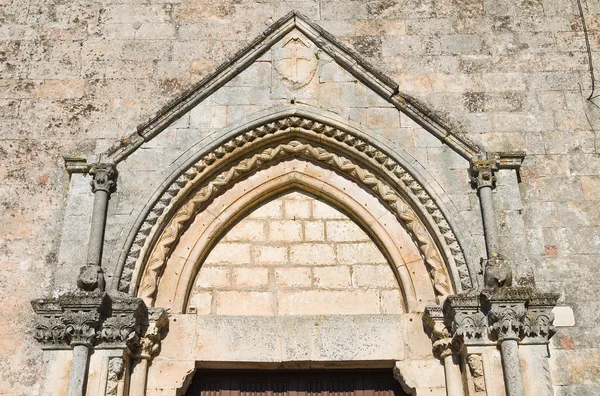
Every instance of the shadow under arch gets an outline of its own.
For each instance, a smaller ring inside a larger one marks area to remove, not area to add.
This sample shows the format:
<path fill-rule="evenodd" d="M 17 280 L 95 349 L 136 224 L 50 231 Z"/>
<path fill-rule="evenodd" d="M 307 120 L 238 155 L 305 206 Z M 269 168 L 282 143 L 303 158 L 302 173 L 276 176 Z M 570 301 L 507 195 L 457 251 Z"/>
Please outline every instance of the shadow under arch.
<path fill-rule="evenodd" d="M 190 156 L 184 163 L 180 164 L 154 196 L 134 224 L 123 249 L 127 254 L 121 255 L 115 277 L 119 290 L 133 293 L 136 287 L 135 276 L 132 272 L 134 264 L 139 268 L 139 259 L 144 253 L 142 248 L 147 249 L 144 244 L 152 246 L 158 234 L 149 230 L 153 225 L 169 215 L 167 211 L 177 207 L 176 200 L 185 198 L 183 191 L 197 179 L 205 179 L 209 177 L 205 169 L 216 163 L 226 164 L 252 150 L 284 138 L 299 137 L 317 142 L 321 145 L 331 147 L 359 160 L 369 169 L 386 177 L 397 177 L 392 182 L 395 188 L 405 191 L 405 198 L 418 208 L 419 213 L 430 233 L 434 234 L 440 249 L 446 256 L 446 264 L 450 265 L 449 271 L 454 285 L 453 289 L 459 291 L 473 287 L 477 278 L 466 260 L 469 254 L 463 255 L 462 249 L 468 251 L 471 243 L 464 249 L 455 231 L 461 228 L 454 225 L 455 221 L 447 216 L 444 207 L 415 171 L 395 153 L 356 128 L 344 124 L 339 120 L 302 108 L 286 108 L 235 126 L 214 141 Z M 463 262 L 453 265 L 454 257 Z M 403 173 L 397 174 L 399 168 Z"/>
<path fill-rule="evenodd" d="M 304 160 L 285 161 L 292 166 L 301 165 L 305 170 L 292 169 L 285 172 L 277 165 L 270 169 L 270 173 L 278 175 L 266 178 L 261 184 L 248 188 L 255 180 L 240 182 L 238 194 L 231 194 L 222 201 L 230 201 L 233 195 L 235 200 L 225 207 L 219 208 L 220 213 L 212 213 L 212 219 L 199 222 L 188 231 L 198 236 L 196 242 L 191 246 L 187 245 L 172 255 L 177 258 L 168 263 L 166 278 L 160 280 L 156 301 L 146 301 L 159 306 L 171 308 L 172 312 L 184 312 L 194 279 L 201 268 L 203 262 L 212 249 L 236 222 L 261 205 L 289 192 L 296 191 L 305 192 L 318 198 L 340 210 L 365 230 L 378 247 L 391 266 L 401 291 L 404 312 L 416 312 L 428 303 L 434 302 L 435 296 L 432 284 L 427 290 L 423 290 L 423 283 L 415 280 L 415 277 L 430 278 L 422 260 L 414 260 L 409 263 L 405 262 L 407 257 L 418 257 L 418 252 L 411 242 L 409 235 L 404 235 L 405 244 L 399 245 L 399 238 L 406 233 L 401 225 L 394 221 L 394 217 L 382 207 L 376 208 L 376 198 L 371 196 L 365 191 L 357 194 L 357 190 L 353 190 L 354 196 L 343 190 L 353 183 L 338 175 L 339 180 L 332 180 L 330 170 L 321 170 L 329 174 L 327 182 L 313 174 L 320 169 L 315 164 L 303 164 Z M 411 252 L 401 252 L 403 248 Z M 169 278 L 169 274 L 179 274 Z M 185 255 L 180 254 L 188 249 Z M 142 282 L 140 290 L 145 286 Z"/>

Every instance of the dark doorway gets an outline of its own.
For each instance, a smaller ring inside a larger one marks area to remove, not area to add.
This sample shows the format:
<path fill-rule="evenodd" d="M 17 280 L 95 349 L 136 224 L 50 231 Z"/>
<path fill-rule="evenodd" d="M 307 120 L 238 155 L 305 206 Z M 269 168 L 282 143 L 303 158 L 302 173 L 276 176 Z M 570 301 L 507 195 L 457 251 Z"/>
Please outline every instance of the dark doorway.
<path fill-rule="evenodd" d="M 399 383 L 393 378 L 392 369 L 386 370 L 307 370 L 289 371 L 267 370 L 244 371 L 238 370 L 198 370 L 195 374 L 186 394 L 188 396 L 404 396 L 409 394 L 402 391 Z"/>

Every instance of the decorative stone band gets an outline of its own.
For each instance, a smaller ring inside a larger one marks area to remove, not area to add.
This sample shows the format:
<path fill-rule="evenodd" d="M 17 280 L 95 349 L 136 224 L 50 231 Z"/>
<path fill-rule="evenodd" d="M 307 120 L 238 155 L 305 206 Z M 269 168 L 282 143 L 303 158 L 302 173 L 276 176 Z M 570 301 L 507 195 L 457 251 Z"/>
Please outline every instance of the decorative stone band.
<path fill-rule="evenodd" d="M 99 163 L 91 165 L 89 170 L 89 174 L 93 176 L 92 180 L 90 182 L 93 192 L 100 191 L 104 191 L 108 193 L 112 193 L 116 190 L 117 180 L 118 173 L 115 165 L 107 163 Z"/>
<path fill-rule="evenodd" d="M 455 349 L 465 345 L 492 345 L 502 340 L 513 339 L 522 344 L 547 344 L 555 332 L 552 325 L 553 317 L 552 310 L 558 299 L 558 295 L 554 293 L 542 293 L 529 288 L 512 287 L 485 291 L 480 294 L 471 293 L 447 296 L 443 306 L 444 322 L 450 331 Z M 426 312 L 434 312 L 441 307 L 428 307 Z"/>
<path fill-rule="evenodd" d="M 138 296 L 151 301 L 156 294 L 159 278 L 169 257 L 181 235 L 198 213 L 202 211 L 203 205 L 241 178 L 269 163 L 293 156 L 305 158 L 326 164 L 369 189 L 395 216 L 408 232 L 422 254 L 437 295 L 442 296 L 448 295 L 453 289 L 440 252 L 435 242 L 415 211 L 410 207 L 394 189 L 372 173 L 342 156 L 332 153 L 321 147 L 314 147 L 312 143 L 293 140 L 264 150 L 244 159 L 217 175 L 191 197 L 177 212 L 163 233 L 149 258 Z"/>
<path fill-rule="evenodd" d="M 178 228 L 177 221 L 171 222 L 173 218 L 184 214 L 181 210 L 185 205 L 190 194 L 201 184 L 205 186 L 212 182 L 211 189 L 224 189 L 229 182 L 237 179 L 232 175 L 240 169 L 229 167 L 230 173 L 222 171 L 230 162 L 245 155 L 252 150 L 265 145 L 267 141 L 277 140 L 287 136 L 298 138 L 307 138 L 322 145 L 331 146 L 335 153 L 343 153 L 354 160 L 346 162 L 360 163 L 364 168 L 354 165 L 357 172 L 364 172 L 367 168 L 375 179 L 379 178 L 389 191 L 398 190 L 404 199 L 414 207 L 419 207 L 420 217 L 426 223 L 426 227 L 439 237 L 438 242 L 444 255 L 456 266 L 460 284 L 463 290 L 471 289 L 473 285 L 464 255 L 454 233 L 439 207 L 421 184 L 395 160 L 379 149 L 350 131 L 302 116 L 287 116 L 244 132 L 215 148 L 186 169 L 172 184 L 167 187 L 145 216 L 131 241 L 131 245 L 126 247 L 127 254 L 122 260 L 123 271 L 120 275 L 118 290 L 131 293 L 130 286 L 134 270 L 147 262 L 149 254 L 155 250 L 159 238 L 165 238 L 167 234 L 175 235 L 172 230 L 163 232 L 170 224 Z M 241 167 L 257 167 L 263 164 L 259 161 L 251 162 L 239 162 Z M 172 250 L 172 245 L 166 246 L 163 239 L 163 244 L 158 249 Z"/>
<path fill-rule="evenodd" d="M 148 321 L 148 313 L 142 299 L 125 296 L 111 296 L 102 292 L 76 292 L 66 294 L 56 298 L 32 300 L 31 304 L 37 315 L 35 325 L 34 337 L 41 343 L 43 349 L 68 349 L 76 345 L 84 345 L 88 347 L 115 348 L 126 348 L 133 349 L 137 347 L 142 329 L 143 323 Z"/>

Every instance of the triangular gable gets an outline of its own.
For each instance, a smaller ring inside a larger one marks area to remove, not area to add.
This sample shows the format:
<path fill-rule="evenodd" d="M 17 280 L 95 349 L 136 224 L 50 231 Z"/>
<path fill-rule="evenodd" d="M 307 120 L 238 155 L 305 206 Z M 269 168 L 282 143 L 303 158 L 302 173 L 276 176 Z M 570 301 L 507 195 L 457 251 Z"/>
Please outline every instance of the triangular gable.
<path fill-rule="evenodd" d="M 273 24 L 247 46 L 200 81 L 185 91 L 157 112 L 146 122 L 137 127 L 137 131 L 113 146 L 102 155 L 102 159 L 117 163 L 125 159 L 142 145 L 152 139 L 174 122 L 235 77 L 251 65 L 287 34 L 296 29 L 302 33 L 344 69 L 386 101 L 405 114 L 427 131 L 446 144 L 465 159 L 470 160 L 474 157 L 481 154 L 482 150 L 463 136 L 447 127 L 439 120 L 425 111 L 412 99 L 400 93 L 398 85 L 391 79 L 379 71 L 357 53 L 338 41 L 329 33 L 304 16 L 294 11 L 288 14 Z M 80 163 L 74 164 L 82 168 Z"/>

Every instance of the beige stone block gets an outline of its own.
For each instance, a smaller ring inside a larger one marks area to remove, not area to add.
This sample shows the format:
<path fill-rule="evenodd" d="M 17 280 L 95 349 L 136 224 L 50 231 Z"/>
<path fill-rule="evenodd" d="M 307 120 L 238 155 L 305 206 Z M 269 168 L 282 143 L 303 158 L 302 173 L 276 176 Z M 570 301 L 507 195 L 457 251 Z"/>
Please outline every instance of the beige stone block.
<path fill-rule="evenodd" d="M 199 105 L 191 110 L 190 117 L 190 125 L 195 128 L 220 128 L 226 125 L 227 119 L 227 106 L 203 105 Z"/>
<path fill-rule="evenodd" d="M 244 219 L 233 227 L 226 235 L 224 239 L 226 241 L 266 241 L 266 227 L 265 223 L 261 221 Z"/>
<path fill-rule="evenodd" d="M 207 315 L 211 314 L 212 308 L 213 293 L 208 291 L 202 292 L 193 291 L 191 294 L 188 305 L 188 313 L 194 312 L 198 315 Z"/>
<path fill-rule="evenodd" d="M 337 257 L 339 262 L 345 264 L 358 264 L 381 263 L 385 263 L 386 261 L 384 257 L 377 247 L 373 242 L 368 243 L 363 243 L 341 244 L 337 245 Z"/>
<path fill-rule="evenodd" d="M 250 253 L 251 245 L 247 243 L 218 243 L 209 254 L 205 261 L 206 264 L 214 264 L 218 263 L 229 264 L 246 264 L 250 263 Z"/>
<path fill-rule="evenodd" d="M 265 203 L 261 206 L 252 212 L 248 217 L 254 219 L 278 219 L 282 218 L 283 208 L 283 202 L 280 200 L 276 200 Z"/>
<path fill-rule="evenodd" d="M 273 294 L 270 292 L 256 292 L 234 291 L 220 291 L 216 293 L 217 301 L 216 311 L 217 315 L 273 315 Z"/>
<path fill-rule="evenodd" d="M 357 224 L 350 220 L 338 220 L 334 221 L 325 221 L 326 229 L 326 237 L 328 241 L 346 242 L 355 241 L 370 241 L 370 239 L 367 235 Z"/>
<path fill-rule="evenodd" d="M 214 267 L 205 265 L 201 267 L 201 268 L 196 278 L 196 282 L 195 283 L 196 287 L 205 288 L 217 288 L 228 287 L 230 286 L 229 269 L 225 267 Z"/>
<path fill-rule="evenodd" d="M 284 200 L 284 208 L 285 218 L 294 220 L 299 219 L 306 219 L 311 217 L 312 208 L 311 201 L 307 199 L 297 199 L 293 200 Z"/>
<path fill-rule="evenodd" d="M 381 288 L 399 288 L 399 284 L 392 269 L 389 264 L 374 265 L 359 265 L 353 266 L 352 276 L 353 284 L 358 287 Z"/>
<path fill-rule="evenodd" d="M 153 360 L 148 369 L 147 390 L 146 395 L 152 394 L 155 395 L 172 395 L 174 390 L 181 387 L 189 374 L 195 372 L 195 361 L 183 361 L 180 359 L 174 361 L 157 358 Z"/>
<path fill-rule="evenodd" d="M 342 291 L 320 290 L 310 290 L 308 291 L 294 291 L 286 292 L 281 290 L 278 294 L 278 313 L 283 315 L 336 314 L 340 315 L 349 314 L 374 314 L 379 313 L 379 293 L 375 290 L 354 290 Z"/>
<path fill-rule="evenodd" d="M 347 216 L 340 212 L 335 208 L 321 201 L 315 200 L 313 203 L 313 217 L 316 219 L 346 219 Z"/>
<path fill-rule="evenodd" d="M 406 343 L 406 353 L 408 358 L 433 358 L 432 345 L 432 341 L 423 330 L 423 323 L 421 314 L 411 313 L 407 313 L 404 318 L 405 328 L 405 339 L 411 341 Z M 423 384 L 424 387 L 429 386 L 436 386 L 431 384 Z"/>
<path fill-rule="evenodd" d="M 325 237 L 325 226 L 324 222 L 320 221 L 305 221 L 304 224 L 304 241 L 324 241 Z"/>
<path fill-rule="evenodd" d="M 288 262 L 288 248 L 284 246 L 272 246 L 268 245 L 262 246 L 254 246 L 255 252 L 255 263 L 260 264 L 284 264 Z"/>
<path fill-rule="evenodd" d="M 292 220 L 283 220 L 281 221 L 272 221 L 268 223 L 269 233 L 269 240 L 274 241 L 302 241 L 302 226 L 301 222 Z"/>
<path fill-rule="evenodd" d="M 184 314 L 172 314 L 169 318 L 169 330 L 167 335 L 161 342 L 161 348 L 160 355 L 161 359 L 172 360 L 187 360 L 191 358 L 192 348 L 193 341 L 195 337 L 196 321 L 198 317 L 197 315 Z M 187 342 L 182 342 L 182 340 L 190 340 Z"/>
<path fill-rule="evenodd" d="M 313 267 L 313 274 L 316 286 L 320 288 L 348 288 L 352 286 L 352 280 L 349 266 L 329 266 L 327 267 Z"/>
<path fill-rule="evenodd" d="M 294 264 L 313 264 L 332 265 L 336 264 L 334 247 L 332 245 L 311 243 L 300 244 L 291 246 L 290 251 L 290 262 Z"/>
<path fill-rule="evenodd" d="M 404 312 L 404 304 L 402 296 L 400 290 L 381 290 L 380 293 L 381 313 L 386 314 L 399 314 Z"/>
<path fill-rule="evenodd" d="M 405 384 L 411 388 L 419 389 L 420 388 L 440 388 L 443 390 L 445 386 L 445 376 L 443 366 L 439 360 L 432 357 L 431 359 L 415 360 L 410 360 L 400 361 L 396 363 L 396 368 Z M 424 394 L 428 394 L 431 392 L 426 392 Z"/>
<path fill-rule="evenodd" d="M 585 199 L 595 201 L 600 200 L 600 176 L 581 176 L 581 183 Z"/>
<path fill-rule="evenodd" d="M 279 268 L 275 269 L 275 281 L 277 286 L 282 287 L 311 287 L 312 283 L 311 273 L 311 269 L 307 267 L 292 267 L 290 268 Z"/>
<path fill-rule="evenodd" d="M 261 288 L 268 287 L 269 283 L 269 268 L 234 268 L 232 275 L 233 283 L 234 287 L 249 288 Z"/>

